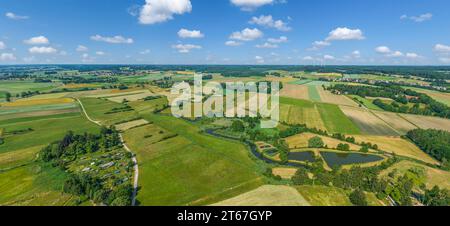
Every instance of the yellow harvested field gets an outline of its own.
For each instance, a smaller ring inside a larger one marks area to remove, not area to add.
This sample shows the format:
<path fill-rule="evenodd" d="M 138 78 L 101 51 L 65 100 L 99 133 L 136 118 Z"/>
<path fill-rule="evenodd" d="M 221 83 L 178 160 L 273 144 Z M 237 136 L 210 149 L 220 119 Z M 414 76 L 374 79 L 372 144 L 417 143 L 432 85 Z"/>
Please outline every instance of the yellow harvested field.
<path fill-rule="evenodd" d="M 401 161 L 381 173 L 379 177 L 387 177 L 389 173 L 397 169 L 398 175 L 402 175 L 412 168 L 418 167 L 424 169 L 426 172 L 425 184 L 428 189 L 430 189 L 435 186 L 439 186 L 441 188 L 450 189 L 450 172 L 437 169 L 433 168 L 417 163 L 409 161 Z"/>
<path fill-rule="evenodd" d="M 342 141 L 328 137 L 316 135 L 317 134 L 307 133 L 303 133 L 296 135 L 292 136 L 285 139 L 291 149 L 295 149 L 308 148 L 308 143 L 309 139 L 310 139 L 317 136 L 322 138 L 324 142 L 329 148 L 336 149 L 339 144 L 341 143 L 345 144 L 349 144 L 351 150 L 358 151 L 361 147 L 357 145 Z"/>
<path fill-rule="evenodd" d="M 416 129 L 417 127 L 398 115 L 397 113 L 386 112 L 382 111 L 371 111 L 374 113 L 385 122 L 392 127 L 401 134 L 403 135 L 407 133 L 408 131 Z"/>
<path fill-rule="evenodd" d="M 358 135 L 354 136 L 357 142 L 369 142 L 373 144 L 377 144 L 381 150 L 396 154 L 400 156 L 404 156 L 414 158 L 432 164 L 438 164 L 438 161 L 437 161 L 425 153 L 412 143 L 399 137 L 375 136 Z"/>
<path fill-rule="evenodd" d="M 154 94 L 152 94 L 148 91 L 143 93 L 133 95 L 121 96 L 114 97 L 110 98 L 107 99 L 110 101 L 112 101 L 118 103 L 122 103 L 124 99 L 125 100 L 131 102 L 140 100 L 150 96 L 154 96 Z"/>
<path fill-rule="evenodd" d="M 73 103 L 74 101 L 73 99 L 69 98 L 58 98 L 56 99 L 26 99 L 20 100 L 13 102 L 7 103 L 3 103 L 2 106 L 7 107 L 19 107 L 26 106 L 41 105 L 45 105 L 60 104 Z"/>
<path fill-rule="evenodd" d="M 278 167 L 280 168 L 274 168 L 273 167 L 272 172 L 275 176 L 279 176 L 284 179 L 290 179 L 296 174 L 297 170 L 298 169 L 292 168 L 284 168 Z"/>
<path fill-rule="evenodd" d="M 280 108 L 280 119 L 284 122 L 291 124 L 305 124 L 309 126 L 307 127 L 325 130 L 326 130 L 326 128 L 323 122 L 319 112 L 316 106 L 313 107 L 315 108 L 308 108 L 296 106 L 287 106 L 281 103 Z"/>
<path fill-rule="evenodd" d="M 125 131 L 135 127 L 145 125 L 149 123 L 148 121 L 144 119 L 139 119 L 141 120 L 137 120 L 129 122 L 116 125 L 115 126 L 117 130 L 121 131 Z"/>
<path fill-rule="evenodd" d="M 70 93 L 53 93 L 49 94 L 45 94 L 33 96 L 26 99 L 23 100 L 29 100 L 46 99 L 50 99 L 61 98 L 65 97 Z"/>
<path fill-rule="evenodd" d="M 316 86 L 317 91 L 318 90 L 321 100 L 325 103 L 329 103 L 339 105 L 345 105 L 350 106 L 357 107 L 360 105 L 346 96 L 344 95 L 336 95 L 326 90 L 321 86 Z"/>
<path fill-rule="evenodd" d="M 450 120 L 448 119 L 441 118 L 415 115 L 410 115 L 402 114 L 401 116 L 410 122 L 423 129 L 434 129 L 450 131 Z"/>
<path fill-rule="evenodd" d="M 264 185 L 254 190 L 224 201 L 215 204 L 212 206 L 311 206 L 296 189 L 288 186 L 278 185 Z"/>
<path fill-rule="evenodd" d="M 67 84 L 63 86 L 63 88 L 72 89 L 85 88 L 89 88 L 98 87 L 98 85 L 92 84 Z"/>
<path fill-rule="evenodd" d="M 3 153 L 0 154 L 0 169 L 2 169 L 12 167 L 29 162 L 36 158 L 37 153 L 45 146 L 36 146 L 30 148 Z"/>
<path fill-rule="evenodd" d="M 395 136 L 399 134 L 387 124 L 373 113 L 367 110 L 359 108 L 344 106 L 340 106 L 341 109 L 347 117 L 349 117 L 361 130 L 364 134 L 373 135 L 382 135 Z"/>
<path fill-rule="evenodd" d="M 308 86 L 298 85 L 288 84 L 284 84 L 284 86 L 282 90 L 280 92 L 280 96 L 285 97 L 300 99 L 309 100 L 309 93 Z"/>
<path fill-rule="evenodd" d="M 93 92 L 92 95 L 89 95 L 85 97 L 94 98 L 106 98 L 122 96 L 127 95 L 140 94 L 145 92 L 147 90 L 130 91 L 126 92 L 122 92 L 118 93 L 113 91 L 115 90 L 108 90 L 104 92 Z"/>

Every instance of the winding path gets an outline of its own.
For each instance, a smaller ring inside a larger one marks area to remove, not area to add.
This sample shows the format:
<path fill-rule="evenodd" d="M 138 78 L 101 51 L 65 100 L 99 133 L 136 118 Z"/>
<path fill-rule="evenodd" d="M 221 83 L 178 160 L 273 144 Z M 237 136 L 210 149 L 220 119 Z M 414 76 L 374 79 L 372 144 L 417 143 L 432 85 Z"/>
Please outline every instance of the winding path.
<path fill-rule="evenodd" d="M 121 142 L 126 151 L 132 153 L 132 160 L 134 164 L 134 181 L 133 185 L 132 202 L 132 206 L 135 206 L 136 204 L 136 199 L 138 187 L 138 181 L 139 175 L 138 162 L 136 157 L 131 150 L 126 144 L 123 138 L 122 134 L 119 134 Z M 103 126 L 102 125 L 99 121 L 96 121 L 89 117 L 89 116 L 86 111 L 82 102 L 78 99 L 76 99 L 77 101 L 80 105 L 83 112 L 88 120 L 93 123 L 99 126 Z"/>

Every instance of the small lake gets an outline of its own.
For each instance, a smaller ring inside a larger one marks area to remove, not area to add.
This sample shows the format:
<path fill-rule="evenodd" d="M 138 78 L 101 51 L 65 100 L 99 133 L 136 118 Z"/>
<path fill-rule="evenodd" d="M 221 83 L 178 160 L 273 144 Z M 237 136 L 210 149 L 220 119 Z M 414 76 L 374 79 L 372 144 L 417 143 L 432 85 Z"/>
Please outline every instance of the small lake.
<path fill-rule="evenodd" d="M 341 166 L 355 164 L 361 164 L 375 162 L 383 160 L 383 158 L 375 155 L 356 153 L 346 153 L 324 152 L 320 152 L 320 153 L 326 162 L 330 167 Z"/>
<path fill-rule="evenodd" d="M 314 153 L 310 151 L 305 151 L 307 152 L 290 152 L 288 156 L 288 159 L 291 160 L 305 162 L 313 162 L 315 161 L 315 157 Z"/>

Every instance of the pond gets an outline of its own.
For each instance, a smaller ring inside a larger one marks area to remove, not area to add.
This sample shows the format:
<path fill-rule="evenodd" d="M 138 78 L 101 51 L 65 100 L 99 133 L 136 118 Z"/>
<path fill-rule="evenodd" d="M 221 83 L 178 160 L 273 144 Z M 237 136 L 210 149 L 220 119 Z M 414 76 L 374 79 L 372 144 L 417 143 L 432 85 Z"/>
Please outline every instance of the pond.
<path fill-rule="evenodd" d="M 320 153 L 326 162 L 330 167 L 341 166 L 355 164 L 361 164 L 375 162 L 383 160 L 383 158 L 379 156 L 367 154 L 355 153 L 344 153 L 326 152 L 322 152 L 324 151 L 320 152 Z"/>
<path fill-rule="evenodd" d="M 313 162 L 315 161 L 315 157 L 314 153 L 310 151 L 305 151 L 307 152 L 290 152 L 288 158 L 289 160 L 305 162 Z"/>

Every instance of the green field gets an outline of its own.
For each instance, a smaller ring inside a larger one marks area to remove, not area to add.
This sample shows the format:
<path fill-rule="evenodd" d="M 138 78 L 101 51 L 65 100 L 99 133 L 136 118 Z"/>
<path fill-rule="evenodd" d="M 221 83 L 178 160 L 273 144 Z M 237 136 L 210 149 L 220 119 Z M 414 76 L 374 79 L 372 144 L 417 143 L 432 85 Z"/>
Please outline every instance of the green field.
<path fill-rule="evenodd" d="M 47 91 L 57 87 L 61 85 L 62 84 L 56 83 L 36 83 L 32 81 L 1 81 L 0 86 L 0 92 L 8 92 L 12 94 L 12 95 L 19 94 L 22 92 L 31 91 L 38 91 L 42 92 L 43 91 Z"/>
<path fill-rule="evenodd" d="M 318 102 L 322 101 L 319 93 L 315 85 L 308 85 L 308 91 L 310 100 L 315 101 L 313 102 Z"/>
<path fill-rule="evenodd" d="M 101 121 L 102 124 L 107 126 L 116 124 L 117 123 L 137 118 L 138 116 L 135 111 L 131 111 L 114 113 L 108 114 L 110 112 L 115 108 L 123 108 L 125 105 L 117 103 L 102 99 L 92 98 L 81 98 L 80 100 L 83 104 L 88 114 L 93 120 L 97 121 Z"/>
<path fill-rule="evenodd" d="M 225 140 L 200 133 L 200 128 L 194 124 L 181 119 L 177 119 L 171 116 L 157 115 L 148 112 L 152 105 L 158 104 L 158 102 L 141 102 L 137 108 L 143 110 L 140 112 L 142 117 L 153 124 L 125 131 L 124 137 L 128 145 L 137 155 L 139 163 L 140 173 L 138 200 L 141 205 L 202 205 L 215 203 L 256 188 L 263 184 L 257 165 L 250 157 L 250 151 L 242 144 L 238 142 Z M 146 103 L 149 107 L 143 107 Z"/>
<path fill-rule="evenodd" d="M 374 110 L 376 110 L 383 111 L 383 110 L 374 104 L 373 105 L 373 101 L 371 100 L 366 99 L 356 95 L 348 95 L 349 98 L 353 99 L 357 99 L 359 103 L 360 103 L 369 109 Z"/>
<path fill-rule="evenodd" d="M 326 129 L 328 132 L 335 133 L 351 134 L 356 135 L 362 133 L 359 129 L 340 109 L 337 105 L 322 103 L 315 103 L 305 100 L 301 100 L 289 98 L 282 97 L 280 98 L 281 110 L 281 118 L 283 121 L 298 122 L 303 122 L 309 126 L 320 129 Z M 290 108 L 286 108 L 286 105 L 292 106 Z M 293 121 L 296 117 L 301 117 L 298 119 Z"/>

